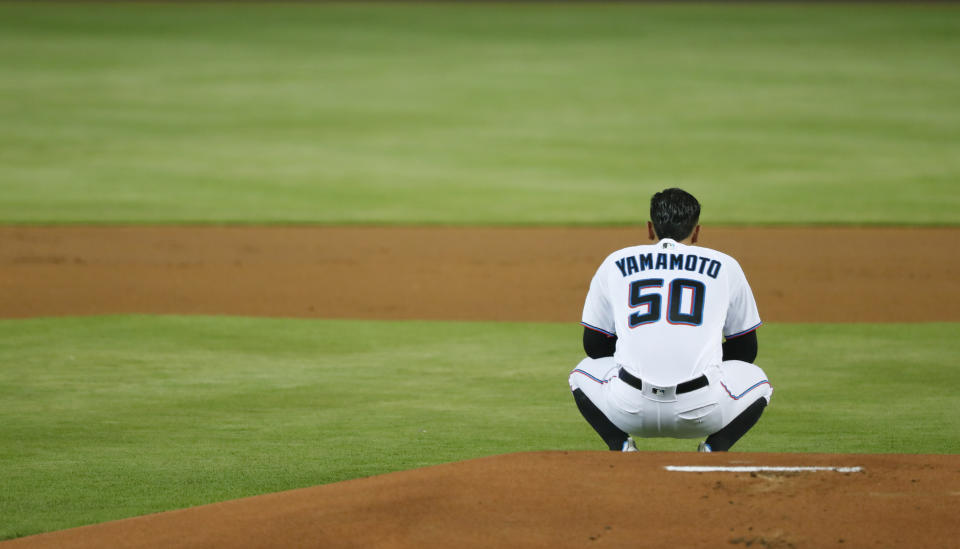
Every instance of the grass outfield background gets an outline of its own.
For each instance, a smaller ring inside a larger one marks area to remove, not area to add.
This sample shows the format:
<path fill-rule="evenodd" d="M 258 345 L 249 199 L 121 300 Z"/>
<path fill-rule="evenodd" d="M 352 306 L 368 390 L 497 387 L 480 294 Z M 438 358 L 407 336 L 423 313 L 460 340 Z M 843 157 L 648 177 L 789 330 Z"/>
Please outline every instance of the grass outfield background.
<path fill-rule="evenodd" d="M 319 223 L 634 224 L 650 192 L 671 185 L 686 187 L 705 203 L 704 221 L 729 224 L 788 223 L 958 224 L 960 193 L 955 192 L 960 168 L 960 11 L 955 6 L 861 5 L 513 5 L 509 4 L 319 5 L 44 4 L 0 4 L 0 178 L 3 188 L 0 221 L 9 223 L 274 222 Z"/>
<path fill-rule="evenodd" d="M 0 321 L 0 402 L 0 459 L 5 497 L 0 500 L 0 538 L 494 454 L 543 449 L 598 450 L 603 445 L 575 410 L 565 378 L 579 358 L 579 326 L 562 324 L 460 323 L 263 319 L 216 317 L 120 317 Z M 759 363 L 775 381 L 776 393 L 761 426 L 738 443 L 738 451 L 955 453 L 960 451 L 960 395 L 947 389 L 960 383 L 960 373 L 950 360 L 960 354 L 955 324 L 816 325 L 778 324 L 762 328 Z M 692 452 L 697 440 L 641 440 L 641 447 Z"/>
<path fill-rule="evenodd" d="M 960 224 L 960 71 L 960 10 L 952 6 L 696 5 L 370 5 L 0 4 L 0 223 L 162 223 L 613 224 L 638 222 L 651 191 L 679 184 L 702 198 L 706 223 Z M 565 375 L 581 356 L 578 325 L 250 319 L 213 317 L 106 317 L 0 321 L 0 539 L 128 516 L 497 453 L 546 449 L 602 448 L 569 399 Z M 960 436 L 956 407 L 958 325 L 774 325 L 763 327 L 760 363 L 775 381 L 776 396 L 762 426 L 737 445 L 747 451 L 957 453 Z M 649 441 L 657 449 L 691 450 L 693 441 Z"/>

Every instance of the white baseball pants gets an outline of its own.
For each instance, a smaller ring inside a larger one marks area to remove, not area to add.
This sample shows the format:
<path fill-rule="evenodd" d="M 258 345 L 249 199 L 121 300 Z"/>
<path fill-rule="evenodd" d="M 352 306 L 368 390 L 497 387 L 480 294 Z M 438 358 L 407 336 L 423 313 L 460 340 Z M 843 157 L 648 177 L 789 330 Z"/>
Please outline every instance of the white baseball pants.
<path fill-rule="evenodd" d="M 597 359 L 586 358 L 571 372 L 569 380 L 571 390 L 580 389 L 615 426 L 634 437 L 702 438 L 719 431 L 760 398 L 765 398 L 769 404 L 773 390 L 762 369 L 755 365 L 741 361 L 726 361 L 703 372 L 709 382 L 707 386 L 678 395 L 675 387 L 653 386 L 643 382 L 640 390 L 618 378 L 620 368 L 611 357 Z"/>

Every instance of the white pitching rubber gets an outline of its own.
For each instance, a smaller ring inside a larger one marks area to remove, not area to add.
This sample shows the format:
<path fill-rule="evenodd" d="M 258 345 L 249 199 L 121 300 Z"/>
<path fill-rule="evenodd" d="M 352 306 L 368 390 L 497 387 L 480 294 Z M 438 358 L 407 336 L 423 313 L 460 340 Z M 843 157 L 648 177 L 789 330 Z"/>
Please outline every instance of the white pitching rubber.
<path fill-rule="evenodd" d="M 828 471 L 846 473 L 857 472 L 861 472 L 862 468 L 858 466 L 852 467 L 809 467 L 799 466 L 795 467 L 779 466 L 665 466 L 665 470 L 680 472 L 813 472 Z"/>

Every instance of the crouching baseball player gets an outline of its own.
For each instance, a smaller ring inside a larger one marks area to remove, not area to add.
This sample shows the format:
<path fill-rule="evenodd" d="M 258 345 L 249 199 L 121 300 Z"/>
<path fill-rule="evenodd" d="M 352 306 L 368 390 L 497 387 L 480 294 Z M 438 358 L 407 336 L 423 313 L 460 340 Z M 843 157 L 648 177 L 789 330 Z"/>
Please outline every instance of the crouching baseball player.
<path fill-rule="evenodd" d="M 588 356 L 570 374 L 569 383 L 579 411 L 613 451 L 636 451 L 634 439 L 651 437 L 706 438 L 698 447 L 699 451 L 728 451 L 758 420 L 772 397 L 772 388 L 763 371 L 753 363 L 758 349 L 756 330 L 761 324 L 755 300 L 738 261 L 723 253 L 698 246 L 700 203 L 688 192 L 673 188 L 655 194 L 651 200 L 648 233 L 654 244 L 629 247 L 612 253 L 602 263 L 591 281 L 582 316 L 584 350 Z"/>

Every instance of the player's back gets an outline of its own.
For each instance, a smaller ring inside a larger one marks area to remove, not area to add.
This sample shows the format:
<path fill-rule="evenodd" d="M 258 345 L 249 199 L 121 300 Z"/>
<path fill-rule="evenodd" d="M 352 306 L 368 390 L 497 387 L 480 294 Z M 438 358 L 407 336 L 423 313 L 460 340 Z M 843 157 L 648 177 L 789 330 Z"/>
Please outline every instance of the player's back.
<path fill-rule="evenodd" d="M 696 377 L 708 367 L 721 363 L 723 335 L 732 336 L 756 327 L 760 322 L 753 297 L 739 264 L 735 259 L 719 251 L 664 239 L 656 244 L 635 246 L 620 250 L 607 257 L 594 276 L 584 309 L 583 323 L 586 327 L 617 334 L 615 360 L 635 375 L 655 385 L 670 386 Z"/>

